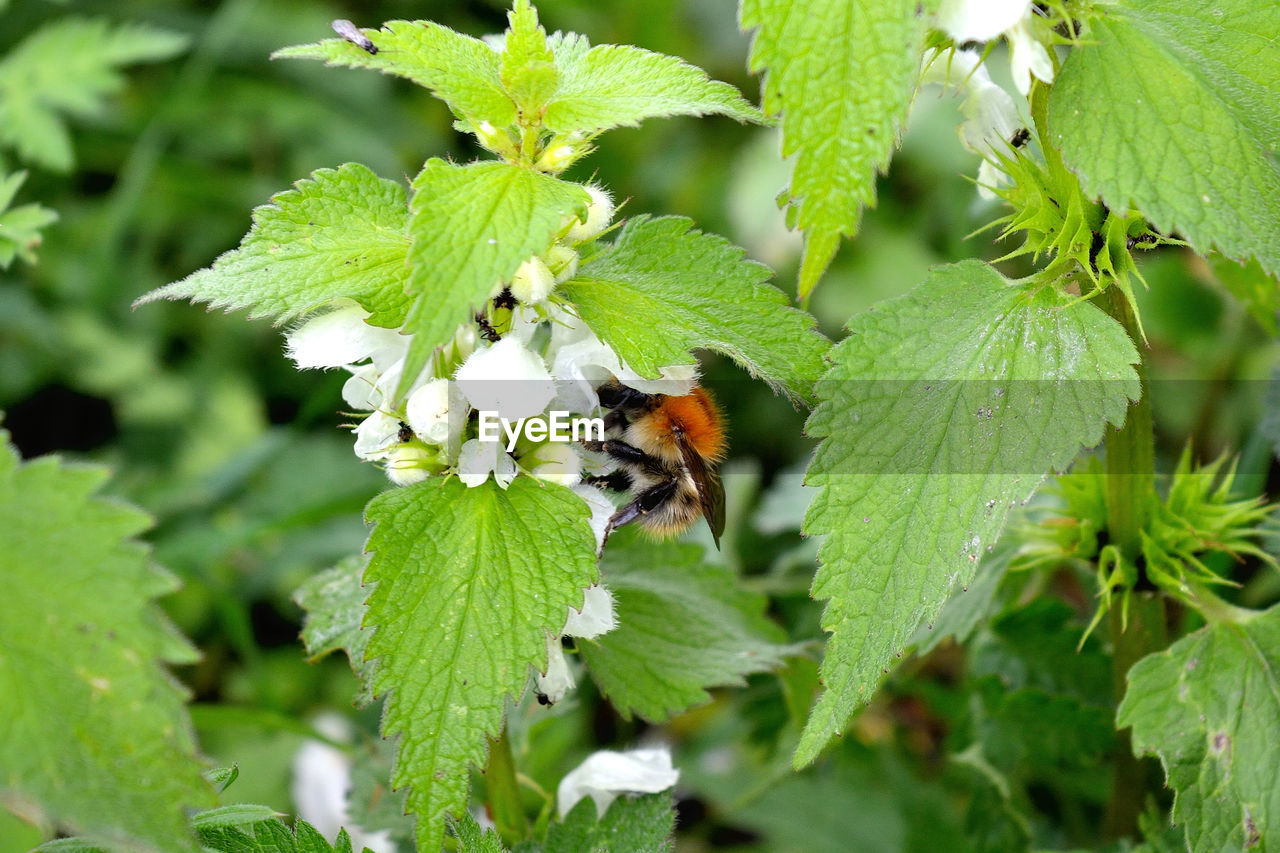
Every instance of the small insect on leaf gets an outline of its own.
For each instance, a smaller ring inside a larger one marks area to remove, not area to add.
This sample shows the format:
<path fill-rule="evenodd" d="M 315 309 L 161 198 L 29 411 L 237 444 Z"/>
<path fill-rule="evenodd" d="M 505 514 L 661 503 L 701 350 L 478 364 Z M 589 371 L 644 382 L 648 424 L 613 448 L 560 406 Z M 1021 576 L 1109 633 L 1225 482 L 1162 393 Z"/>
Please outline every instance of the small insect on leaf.
<path fill-rule="evenodd" d="M 344 19 L 334 19 L 331 24 L 333 31 L 346 40 L 372 55 L 378 54 L 378 48 L 352 21 Z"/>

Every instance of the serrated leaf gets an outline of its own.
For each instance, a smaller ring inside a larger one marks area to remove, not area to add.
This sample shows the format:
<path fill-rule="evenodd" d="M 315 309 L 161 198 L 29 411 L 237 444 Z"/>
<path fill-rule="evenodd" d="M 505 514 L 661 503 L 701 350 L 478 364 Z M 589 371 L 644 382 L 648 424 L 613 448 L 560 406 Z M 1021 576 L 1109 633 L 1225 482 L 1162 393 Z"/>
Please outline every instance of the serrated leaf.
<path fill-rule="evenodd" d="M 185 35 L 136 24 L 114 25 L 106 21 L 70 17 L 46 24 L 20 42 L 0 62 L 0 143 L 14 147 L 24 160 L 55 171 L 69 171 L 74 163 L 71 140 L 62 116 L 85 117 L 101 113 L 106 98 L 122 90 L 126 80 L 117 69 L 131 64 L 161 61 L 182 52 L 189 41 Z"/>
<path fill-rule="evenodd" d="M 292 830 L 277 819 L 273 818 L 241 826 L 223 824 L 201 828 L 198 835 L 206 849 L 222 853 L 353 853 L 350 839 L 345 829 L 340 830 L 334 844 L 330 845 L 318 831 L 304 820 L 297 819 Z"/>
<path fill-rule="evenodd" d="M 559 75 L 545 32 L 538 22 L 538 16 L 533 7 L 526 1 L 517 3 L 509 16 L 510 26 L 505 38 L 504 49 L 500 58 L 500 75 L 503 86 L 517 106 L 519 120 L 526 124 L 540 124 L 543 109 L 558 87 Z"/>
<path fill-rule="evenodd" d="M 475 122 L 488 121 L 499 128 L 511 124 L 516 118 L 515 105 L 503 88 L 499 70 L 499 54 L 484 42 L 432 22 L 395 20 L 388 22 L 380 29 L 362 30 L 379 50 L 371 55 L 363 49 L 342 39 L 327 39 L 318 43 L 285 48 L 272 53 L 272 58 L 322 59 L 326 64 L 371 69 L 408 79 L 428 89 L 447 104 L 455 115 Z"/>
<path fill-rule="evenodd" d="M 1011 506 L 1029 497 L 1050 469 L 1065 467 L 1082 448 L 1100 441 L 1105 423 L 1122 424 L 1127 403 L 1140 393 L 1133 365 L 1140 358 L 1122 327 L 1094 306 L 1057 293 L 1052 287 L 1016 287 L 982 262 L 970 261 L 935 269 L 925 283 L 907 296 L 885 302 L 850 321 L 850 336 L 832 350 L 833 367 L 819 384 L 820 404 L 808 421 L 807 432 L 823 439 L 808 472 L 806 482 L 821 488 L 806 516 L 807 534 L 827 534 L 812 592 L 816 599 L 829 599 L 821 624 L 831 633 L 821 674 L 827 687 L 810 717 L 795 758 L 798 766 L 811 760 L 872 692 L 917 626 L 936 617 L 952 587 L 970 583 L 980 557 L 995 543 Z"/>
<path fill-rule="evenodd" d="M 220 256 L 212 266 L 145 295 L 134 306 L 161 299 L 195 299 L 225 310 L 249 308 L 251 317 L 270 316 L 278 325 L 341 297 L 354 299 L 372 313 L 402 317 L 407 308 L 409 233 L 409 214 L 404 188 L 392 181 L 380 178 L 362 164 L 348 163 L 336 169 L 321 169 L 254 210 L 252 227 L 238 248 Z"/>
<path fill-rule="evenodd" d="M 589 197 L 583 187 L 505 162 L 478 162 L 463 167 L 432 157 L 413 182 L 414 195 L 411 204 L 410 291 L 414 301 L 405 320 L 405 332 L 413 334 L 399 391 L 406 391 L 435 347 L 453 338 L 458 324 L 470 321 L 472 311 L 486 299 L 497 282 L 509 281 L 521 263 L 548 249 L 567 218 L 584 213 Z M 382 321 L 376 311 L 370 321 L 383 325 L 397 325 Z"/>
<path fill-rule="evenodd" d="M 549 825 L 544 848 L 545 853 L 595 853 L 602 850 L 611 853 L 664 853 L 673 849 L 671 838 L 674 831 L 675 813 L 670 793 L 658 793 L 639 796 L 622 796 L 614 801 L 602 817 L 598 817 L 595 803 L 589 798 L 582 799 L 561 822 Z"/>
<path fill-rule="evenodd" d="M 745 258 L 745 252 L 723 238 L 696 230 L 686 217 L 637 217 L 629 221 L 611 248 L 581 266 L 577 276 L 556 291 L 572 303 L 577 313 L 630 367 L 646 377 L 657 378 L 664 366 L 696 363 L 690 352 L 700 348 L 722 353 L 798 402 L 812 400 L 812 384 L 822 372 L 829 342 L 816 331 L 813 317 L 788 305 L 786 295 L 768 283 L 769 268 Z"/>
<path fill-rule="evenodd" d="M 483 765 L 487 736 L 496 736 L 503 723 L 504 701 L 523 692 L 531 666 L 545 668 L 546 637 L 562 631 L 569 607 L 582 607 L 584 589 L 596 581 L 595 540 L 589 526 L 587 504 L 566 488 L 520 476 L 504 491 L 491 481 L 471 490 L 456 479 L 435 479 L 383 493 L 370 503 L 366 515 L 375 526 L 367 546 L 372 555 L 364 580 L 374 585 L 364 626 L 375 630 L 366 652 L 377 659 L 374 694 L 387 694 L 382 734 L 398 737 L 399 757 L 392 781 L 397 788 L 409 786 L 408 807 L 418 815 L 417 837 L 420 850 L 438 850 L 443 842 L 445 815 L 461 813 L 466 807 L 469 765 Z"/>
<path fill-rule="evenodd" d="M 176 580 L 149 562 L 146 547 L 130 539 L 151 525 L 150 517 L 132 507 L 94 497 L 108 473 L 97 467 L 65 465 L 52 456 L 22 464 L 0 430 L 0 529 L 6 532 L 0 555 L 0 576 L 5 583 L 6 609 L 0 632 L 0 787 L 36 801 L 51 817 L 103 844 L 139 849 L 171 851 L 195 849 L 183 809 L 213 804 L 213 791 L 202 777 L 181 689 L 161 664 L 193 662 L 196 654 L 165 618 L 153 599 L 175 590 Z"/>
<path fill-rule="evenodd" d="M 274 821 L 278 818 L 275 810 L 265 805 L 249 804 L 232 804 L 201 812 L 193 816 L 191 820 L 192 827 L 198 832 L 223 827 L 247 826 L 264 821 Z"/>
<path fill-rule="evenodd" d="M 1269 274 L 1280 274 L 1280 170 L 1274 156 L 1280 145 L 1280 54 L 1274 47 L 1280 36 L 1280 6 L 1246 0 L 1189 4 L 1175 0 L 1121 0 L 1090 21 L 1084 44 L 1070 53 L 1051 91 L 1048 113 L 1049 136 L 1070 168 L 1078 173 L 1085 191 L 1117 209 L 1137 208 L 1162 231 L 1176 231 L 1204 255 L 1213 248 L 1238 261 L 1255 256 Z"/>
<path fill-rule="evenodd" d="M 554 97 L 545 112 L 544 123 L 548 129 L 559 132 L 581 131 L 592 134 L 620 126 L 636 126 L 644 119 L 663 116 L 720 114 L 744 122 L 760 122 L 764 117 L 729 84 L 711 80 L 705 72 L 676 57 L 655 53 L 631 46 L 607 45 L 589 46 L 582 36 L 568 36 L 553 41 L 560 80 Z"/>
<path fill-rule="evenodd" d="M 1009 548 L 999 548 L 995 552 L 983 555 L 972 581 L 966 586 L 955 586 L 935 620 L 919 625 L 908 644 L 916 647 L 916 654 L 924 655 L 936 648 L 945 638 L 953 637 L 957 643 L 964 643 L 987 615 L 1000 583 L 1004 577 L 1014 550 Z"/>
<path fill-rule="evenodd" d="M 450 821 L 450 827 L 453 835 L 457 841 L 460 853 L 508 853 L 495 831 L 491 829 L 482 829 L 470 813 L 464 813 L 457 821 Z"/>
<path fill-rule="evenodd" d="M 371 682 L 373 664 L 365 660 L 365 652 L 371 632 L 361 628 L 366 609 L 364 602 L 368 592 L 360 582 L 366 561 L 358 556 L 341 561 L 338 566 L 315 575 L 302 584 L 293 596 L 296 603 L 306 611 L 302 635 L 308 653 L 313 660 L 340 649 L 345 652 L 360 685 L 355 704 L 361 708 L 373 702 Z"/>
<path fill-rule="evenodd" d="M 578 639 L 577 647 L 602 692 L 626 719 L 635 714 L 654 722 L 709 700 L 709 687 L 744 685 L 746 675 L 777 667 L 795 648 L 782 644 L 786 636 L 764 616 L 765 597 L 742 590 L 731 569 L 705 562 L 702 547 L 634 540 L 625 547 L 605 551 L 600 578 L 614 595 L 619 626 L 595 639 Z"/>
<path fill-rule="evenodd" d="M 763 109 L 768 116 L 782 115 L 783 157 L 795 155 L 794 169 L 787 198 L 796 212 L 794 223 L 806 233 L 798 293 L 802 298 L 811 292 L 836 252 L 841 237 L 855 233 L 863 206 L 875 206 L 875 177 L 887 167 L 914 91 L 921 61 L 923 30 L 916 0 L 742 0 L 740 20 L 743 30 L 755 30 L 750 59 L 752 72 L 768 71 L 763 82 Z"/>
<path fill-rule="evenodd" d="M 1272 849 L 1280 822 L 1280 786 L 1276 785 L 1276 768 L 1280 766 L 1280 741 L 1275 737 L 1280 714 L 1280 606 L 1230 622 L 1213 623 L 1182 639 L 1168 649 L 1140 660 L 1128 673 L 1128 688 L 1117 714 L 1117 726 L 1131 728 L 1135 755 L 1157 754 L 1165 768 L 1168 784 L 1176 790 L 1172 819 L 1184 827 L 1190 850 Z"/>
<path fill-rule="evenodd" d="M 42 242 L 41 229 L 58 220 L 57 212 L 33 203 L 10 208 L 11 202 L 28 175 L 24 170 L 7 176 L 0 173 L 0 270 L 8 269 L 16 256 L 33 265 L 36 261 L 35 251 Z"/>

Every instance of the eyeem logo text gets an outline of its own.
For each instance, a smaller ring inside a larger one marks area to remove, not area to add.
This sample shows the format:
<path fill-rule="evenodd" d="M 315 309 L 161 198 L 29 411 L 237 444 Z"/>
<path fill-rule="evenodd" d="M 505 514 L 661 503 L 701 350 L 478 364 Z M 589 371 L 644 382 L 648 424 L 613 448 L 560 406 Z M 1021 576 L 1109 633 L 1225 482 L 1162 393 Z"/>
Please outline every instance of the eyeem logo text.
<path fill-rule="evenodd" d="M 575 417 L 571 419 L 569 411 L 551 411 L 546 418 L 538 417 L 518 419 L 513 426 L 510 420 L 500 417 L 496 411 L 480 410 L 478 439 L 483 442 L 499 442 L 505 434 L 507 452 L 513 452 L 521 433 L 532 442 L 552 441 L 566 443 L 587 440 L 604 441 L 605 426 L 602 418 Z"/>

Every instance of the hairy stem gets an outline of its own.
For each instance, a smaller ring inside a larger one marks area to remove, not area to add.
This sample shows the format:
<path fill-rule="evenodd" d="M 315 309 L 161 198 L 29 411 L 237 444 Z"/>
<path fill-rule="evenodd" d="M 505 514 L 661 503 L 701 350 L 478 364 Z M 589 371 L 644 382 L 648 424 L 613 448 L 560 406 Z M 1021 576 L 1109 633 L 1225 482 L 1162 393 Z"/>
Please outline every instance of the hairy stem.
<path fill-rule="evenodd" d="M 522 805 L 508 729 L 504 728 L 500 736 L 490 742 L 489 758 L 485 773 L 485 781 L 490 814 L 503 841 L 509 845 L 524 840 L 528 835 L 528 821 Z"/>
<path fill-rule="evenodd" d="M 1154 433 L 1144 365 L 1137 366 L 1141 387 L 1141 398 L 1129 408 L 1123 428 L 1107 434 L 1105 444 L 1106 495 L 1109 538 L 1130 565 L 1139 565 L 1142 532 L 1147 523 L 1149 510 L 1154 496 Z M 1133 592 L 1127 606 L 1127 624 L 1121 602 L 1116 602 L 1109 615 L 1113 653 L 1112 674 L 1114 695 L 1118 704 L 1125 694 L 1127 673 L 1135 662 L 1167 645 L 1164 599 L 1156 592 Z M 1120 731 L 1113 769 L 1113 786 L 1103 825 L 1105 838 L 1114 839 L 1137 835 L 1137 822 L 1151 783 L 1154 762 L 1150 759 L 1140 760 L 1134 756 L 1129 731 Z M 1122 324 L 1135 342 L 1141 343 L 1134 311 L 1118 288 L 1111 287 L 1104 293 L 1104 309 Z"/>

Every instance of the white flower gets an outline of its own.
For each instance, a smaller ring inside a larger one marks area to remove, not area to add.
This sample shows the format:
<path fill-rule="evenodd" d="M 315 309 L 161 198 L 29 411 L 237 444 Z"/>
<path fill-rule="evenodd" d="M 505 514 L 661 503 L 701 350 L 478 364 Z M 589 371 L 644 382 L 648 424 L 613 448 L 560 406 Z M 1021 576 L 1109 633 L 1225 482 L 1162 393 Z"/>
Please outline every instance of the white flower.
<path fill-rule="evenodd" d="M 428 381 L 410 395 L 406 405 L 406 421 L 417 437 L 428 443 L 442 445 L 447 443 L 450 433 L 449 381 L 437 378 Z"/>
<path fill-rule="evenodd" d="M 579 243 L 596 237 L 607 227 L 612 219 L 615 208 L 611 194 L 601 186 L 589 184 L 584 187 L 590 197 L 585 221 L 575 219 L 564 238 L 571 243 Z"/>
<path fill-rule="evenodd" d="M 589 796 L 595 802 L 598 816 L 602 817 L 617 796 L 625 792 L 654 793 L 666 790 L 676 784 L 679 774 L 673 767 L 669 751 L 663 748 L 619 752 L 606 750 L 595 752 L 562 779 L 557 790 L 557 805 L 559 814 L 563 819 L 581 799 Z"/>
<path fill-rule="evenodd" d="M 548 662 L 546 672 L 538 674 L 536 680 L 536 689 L 543 704 L 554 705 L 561 701 L 569 691 L 576 686 L 576 682 L 561 644 L 559 637 L 547 637 Z"/>
<path fill-rule="evenodd" d="M 973 41 L 988 41 L 1003 33 L 1009 41 L 1011 66 L 1014 82 L 1020 93 L 1025 95 L 1029 92 L 1031 75 L 1047 83 L 1052 82 L 1054 75 L 1053 65 L 1046 49 L 1033 35 L 1030 28 L 1030 17 L 1033 13 L 1032 0 L 942 0 L 937 13 L 938 24 L 958 44 Z"/>
<path fill-rule="evenodd" d="M 322 835 L 332 842 L 340 828 L 346 827 L 354 849 L 368 848 L 376 853 L 394 853 L 396 846 L 387 832 L 367 833 L 352 824 L 348 798 L 352 785 L 350 761 L 342 751 L 317 740 L 306 740 L 293 759 L 291 792 L 298 817 L 310 824 Z M 333 714 L 327 714 L 315 720 L 315 729 L 336 740 L 344 741 L 350 738 L 349 727 L 345 719 Z"/>
<path fill-rule="evenodd" d="M 400 425 L 396 418 L 381 411 L 374 411 L 357 427 L 354 450 L 357 455 L 366 460 L 373 461 L 386 458 L 397 444 Z"/>
<path fill-rule="evenodd" d="M 306 320 L 286 334 L 286 349 L 289 356 L 301 368 L 327 368 L 340 367 L 386 353 L 400 350 L 407 346 L 406 340 L 394 330 L 372 326 L 365 322 L 369 314 L 351 300 L 335 300 L 339 307 Z"/>
<path fill-rule="evenodd" d="M 505 490 L 516 476 L 517 470 L 514 460 L 503 450 L 500 442 L 482 442 L 477 439 L 471 439 L 463 444 L 458 456 L 457 471 L 460 480 L 466 485 L 473 488 L 482 485 L 492 473 L 497 484 Z"/>
<path fill-rule="evenodd" d="M 616 617 L 614 609 L 614 600 L 610 592 L 603 586 L 597 585 L 585 589 L 584 602 L 580 611 L 570 607 L 562 635 L 591 639 L 602 635 L 616 628 Z"/>
<path fill-rule="evenodd" d="M 426 448 L 412 445 L 402 445 L 394 449 L 389 455 L 386 470 L 389 479 L 397 485 L 404 486 L 419 482 L 428 478 L 432 473 L 432 466 L 438 463 L 438 457 Z"/>
<path fill-rule="evenodd" d="M 992 80 L 986 68 L 982 66 L 980 54 L 971 50 L 956 50 L 950 57 L 932 56 L 921 78 L 922 85 L 933 83 L 946 87 L 953 82 L 960 86 L 965 98 L 961 109 L 965 119 L 959 128 L 960 139 L 965 148 L 985 158 L 979 172 L 979 194 L 986 199 L 995 198 L 989 187 L 996 187 L 1005 177 L 998 167 L 999 159 L 997 155 L 1012 156 L 1013 150 L 1009 141 L 1022 125 L 1012 96 Z"/>
<path fill-rule="evenodd" d="M 594 411 L 599 405 L 595 388 L 612 377 L 629 386 L 647 394 L 687 395 L 693 389 L 697 375 L 697 365 L 678 365 L 661 368 L 659 380 L 644 378 L 628 366 L 578 318 L 566 312 L 552 312 L 552 331 L 548 354 L 552 374 L 557 382 L 557 407 L 576 412 Z"/>
<path fill-rule="evenodd" d="M 542 359 L 527 349 L 522 342 L 511 337 L 506 337 L 489 347 L 478 350 L 469 357 L 455 374 L 459 386 L 473 408 L 497 412 L 499 416 L 513 421 L 541 413 L 555 396 L 555 386 Z"/>
<path fill-rule="evenodd" d="M 1054 69 L 1052 61 L 1045 47 L 1033 35 L 1030 28 L 1030 17 L 1026 16 L 1006 32 L 1011 52 L 1010 62 L 1013 81 L 1019 92 L 1025 95 L 1029 92 L 1032 76 L 1048 83 L 1054 80 Z"/>
<path fill-rule="evenodd" d="M 551 482 L 570 487 L 578 483 L 581 479 L 582 463 L 581 458 L 570 443 L 547 442 L 538 446 L 533 452 L 522 458 L 522 462 L 534 477 Z"/>
<path fill-rule="evenodd" d="M 524 305 L 535 305 L 545 301 L 555 287 L 556 280 L 548 266 L 540 257 L 534 256 L 520 265 L 513 277 L 510 286 L 512 294 L 518 302 Z"/>
<path fill-rule="evenodd" d="M 596 538 L 596 550 L 597 554 L 601 553 L 609 527 L 609 522 L 616 510 L 614 506 L 599 488 L 581 483 L 571 487 L 574 492 L 586 502 L 591 510 L 591 515 L 589 523 Z"/>

